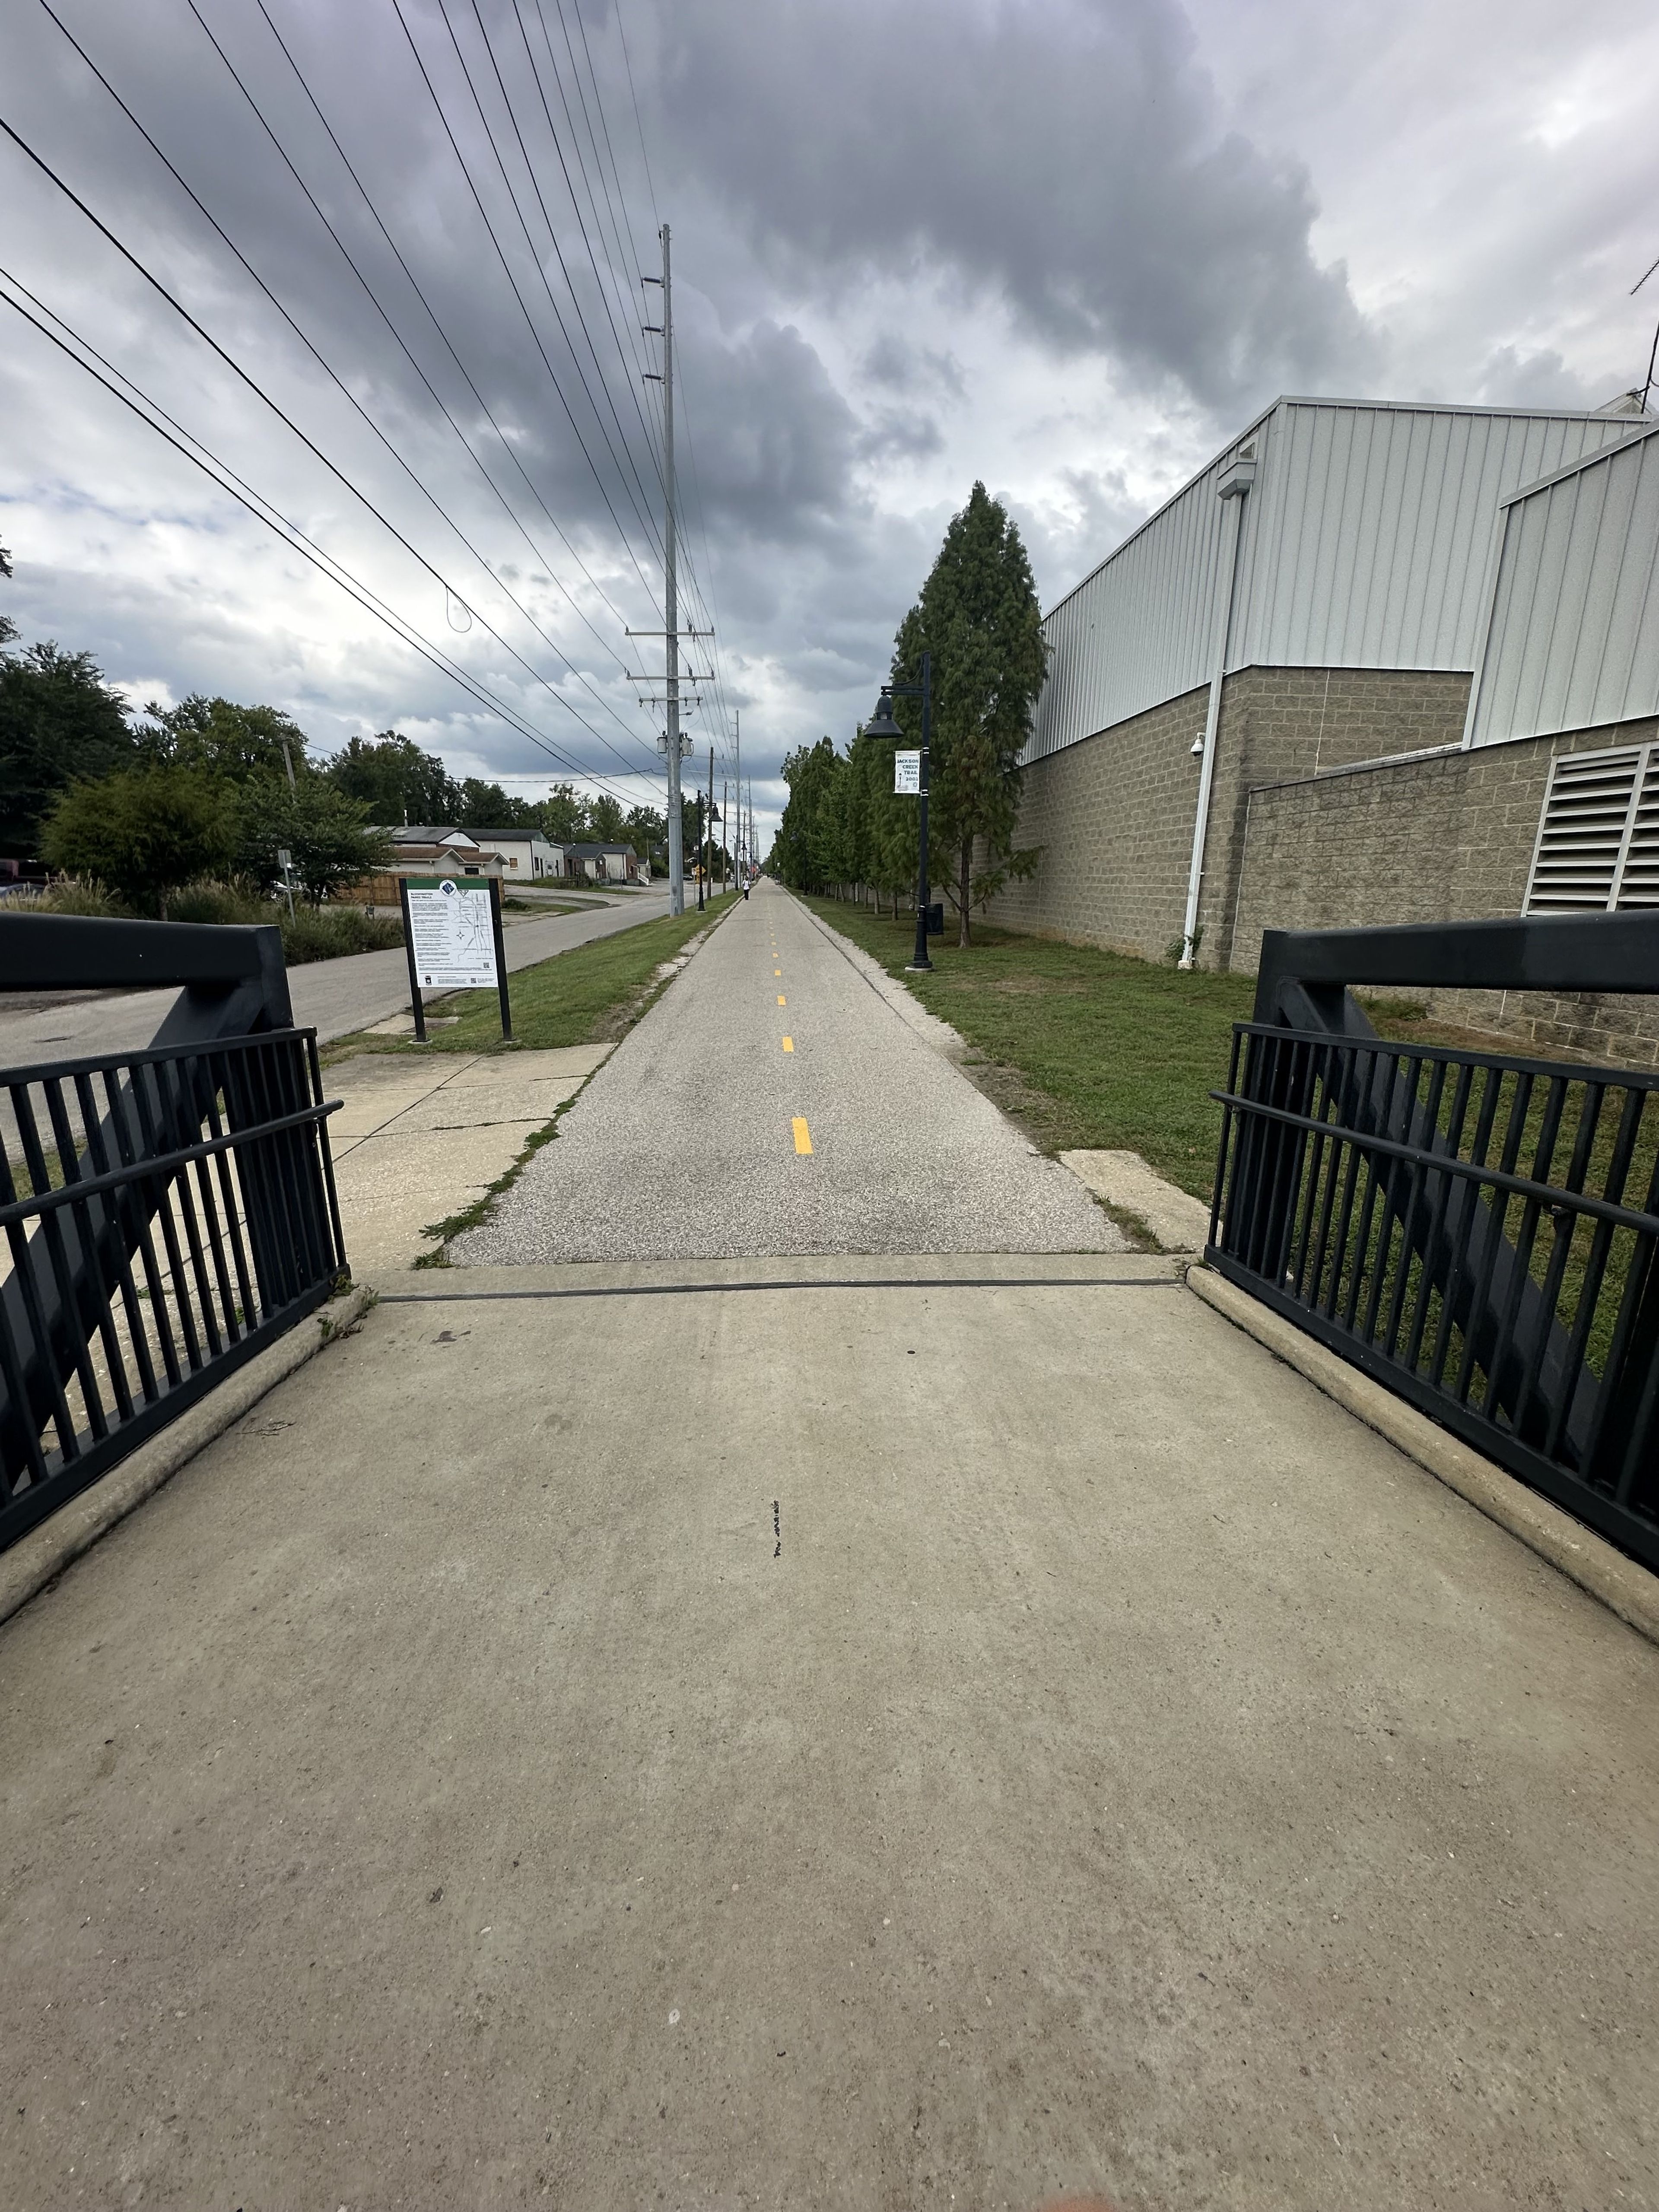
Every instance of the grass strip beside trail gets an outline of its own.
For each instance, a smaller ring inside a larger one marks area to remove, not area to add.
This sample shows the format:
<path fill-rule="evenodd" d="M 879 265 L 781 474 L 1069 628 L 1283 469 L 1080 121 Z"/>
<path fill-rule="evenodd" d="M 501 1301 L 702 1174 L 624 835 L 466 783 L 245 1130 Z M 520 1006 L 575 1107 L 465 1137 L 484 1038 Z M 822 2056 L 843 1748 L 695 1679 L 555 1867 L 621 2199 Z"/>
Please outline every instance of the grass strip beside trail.
<path fill-rule="evenodd" d="M 933 974 L 906 974 L 914 944 L 914 915 L 878 918 L 867 905 L 809 896 L 805 903 L 911 988 L 928 1010 L 952 1024 L 984 1060 L 967 1072 L 1051 1154 L 1077 1147 L 1134 1151 L 1166 1179 L 1206 1201 L 1212 1195 L 1221 1112 L 1207 1094 L 1226 1084 L 1233 1023 L 1250 1018 L 1256 985 L 1253 975 L 1190 971 L 1085 945 L 1016 933 L 976 921 L 969 951 L 937 938 L 930 943 Z M 1381 1036 L 1409 1042 L 1464 1045 L 1492 1042 L 1425 1020 L 1414 1001 L 1372 1000 L 1366 1009 Z"/>
<path fill-rule="evenodd" d="M 510 1046 L 501 1038 L 498 996 L 494 989 L 456 993 L 427 1001 L 428 1017 L 454 1018 L 449 1026 L 429 1029 L 427 1042 L 362 1031 L 337 1040 L 326 1048 L 329 1062 L 363 1052 L 477 1054 L 519 1048 L 547 1049 L 615 1039 L 624 1034 L 649 1004 L 655 972 L 730 905 L 730 897 L 714 900 L 705 912 L 660 917 L 592 940 L 517 971 L 508 978 L 514 1036 Z"/>
<path fill-rule="evenodd" d="M 1179 1188 L 1207 1200 L 1213 1179 L 1221 1115 L 1207 1093 L 1226 1083 L 1233 1022 L 1249 1018 L 1255 978 L 1199 971 L 1188 973 L 1091 947 L 1022 935 L 976 922 L 970 950 L 936 939 L 930 945 L 933 974 L 904 973 L 914 944 L 914 917 L 878 918 L 866 905 L 809 897 L 807 906 L 912 989 L 928 1011 L 952 1024 L 986 1061 L 968 1072 L 1049 1152 L 1095 1147 L 1132 1150 Z"/>

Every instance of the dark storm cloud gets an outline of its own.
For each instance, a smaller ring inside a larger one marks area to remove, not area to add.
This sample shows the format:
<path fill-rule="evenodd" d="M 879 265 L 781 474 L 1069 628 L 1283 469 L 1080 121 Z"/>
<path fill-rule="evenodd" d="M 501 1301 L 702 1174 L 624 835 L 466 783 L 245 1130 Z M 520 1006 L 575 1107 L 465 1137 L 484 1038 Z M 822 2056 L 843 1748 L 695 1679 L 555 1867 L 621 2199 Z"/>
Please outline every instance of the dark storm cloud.
<path fill-rule="evenodd" d="M 1270 158 L 1221 122 L 1185 15 L 1168 0 L 996 0 L 970 7 L 957 0 L 850 0 L 841 7 L 769 11 L 765 38 L 754 36 L 755 17 L 720 0 L 683 0 L 654 22 L 660 120 L 678 158 L 720 189 L 760 252 L 799 286 L 854 283 L 868 270 L 908 276 L 940 264 L 972 292 L 1000 295 L 1035 332 L 1059 349 L 1107 351 L 1152 380 L 1174 379 L 1211 406 L 1236 408 L 1267 391 L 1358 373 L 1376 352 L 1340 270 L 1321 270 L 1309 249 L 1314 195 L 1299 165 Z"/>
<path fill-rule="evenodd" d="M 870 383 L 907 393 L 934 386 L 949 397 L 959 399 L 966 396 L 966 382 L 961 365 L 951 353 L 917 345 L 896 332 L 887 329 L 866 351 L 860 365 L 860 374 Z"/>
<path fill-rule="evenodd" d="M 647 188 L 613 0 L 402 0 L 438 100 L 434 102 L 390 0 L 265 0 L 481 398 L 443 343 L 252 0 L 198 1 L 402 337 L 508 496 L 512 520 L 295 182 L 185 0 L 53 0 L 400 458 L 376 438 L 190 205 L 33 0 L 0 8 L 0 105 L 434 563 L 620 743 L 620 735 L 459 541 L 461 530 L 622 714 L 645 729 L 615 655 L 623 625 L 657 626 L 659 490 L 646 434 L 656 297 L 636 281 L 656 266 L 656 208 L 674 222 L 686 526 L 702 590 L 719 605 L 730 703 L 745 707 L 745 763 L 768 776 L 787 746 L 866 712 L 896 625 L 975 477 L 1010 501 L 1048 600 L 1094 563 L 1253 408 L 1282 389 L 1378 389 L 1382 343 L 1314 240 L 1314 184 L 1276 145 L 1316 143 L 1322 186 L 1342 165 L 1327 112 L 1354 113 L 1359 19 L 1301 0 L 1211 0 L 1203 50 L 1173 0 L 622 0 L 658 203 Z M 15 325 L 0 355 L 0 451 L 20 576 L 3 602 L 32 634 L 94 647 L 119 678 L 282 700 L 327 740 L 395 722 L 504 771 L 550 768 L 534 749 L 354 611 Z M 14 155 L 0 150 L 9 261 L 297 520 L 582 758 L 609 775 L 617 763 L 483 634 L 448 629 L 444 592 Z M 1533 272 L 1488 256 L 1487 289 L 1427 284 L 1409 356 L 1390 325 L 1401 397 L 1441 376 L 1451 398 L 1582 401 L 1569 321 L 1532 333 Z M 580 120 L 550 137 L 520 26 L 579 41 L 581 6 L 633 241 L 617 271 L 570 205 L 560 149 L 581 195 Z M 1456 123 L 1458 200 L 1489 162 L 1451 110 L 1507 65 L 1492 40 L 1468 40 L 1449 94 L 1423 31 L 1427 0 L 1407 0 L 1413 27 L 1377 41 L 1396 63 L 1379 140 L 1427 118 L 1413 175 L 1448 159 L 1433 134 Z M 1573 268 L 1604 218 L 1567 213 L 1548 252 Z M 1224 109 L 1222 96 L 1266 70 L 1279 103 Z M 511 453 L 597 580 L 590 589 L 508 457 Z M 597 643 L 546 576 L 568 582 L 605 640 Z M 516 147 L 522 129 L 553 234 Z M 1626 168 L 1647 158 L 1645 134 L 1626 134 Z M 1504 202 L 1520 155 L 1490 185 Z"/>

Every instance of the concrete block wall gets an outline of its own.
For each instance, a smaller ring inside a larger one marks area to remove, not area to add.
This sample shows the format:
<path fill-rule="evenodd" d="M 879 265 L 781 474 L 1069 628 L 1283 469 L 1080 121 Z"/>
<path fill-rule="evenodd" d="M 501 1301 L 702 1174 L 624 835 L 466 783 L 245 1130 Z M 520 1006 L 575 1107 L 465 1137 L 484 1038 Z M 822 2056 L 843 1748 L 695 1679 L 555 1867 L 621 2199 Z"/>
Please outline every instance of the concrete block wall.
<path fill-rule="evenodd" d="M 1552 761 L 1558 754 L 1656 741 L 1659 722 L 1644 721 L 1510 742 L 1430 759 L 1393 761 L 1258 787 L 1249 793 L 1231 953 L 1234 968 L 1255 969 L 1264 930 L 1508 917 L 1520 915 Z M 1519 1047 L 1659 1067 L 1659 1000 L 1613 994 L 1561 1000 L 1546 994 L 1445 990 L 1427 994 L 1430 1011 L 1441 1020 L 1514 1037 Z"/>
<path fill-rule="evenodd" d="M 1557 753 L 1659 740 L 1659 721 L 1630 723 L 1413 759 L 1407 756 L 1460 746 L 1470 679 L 1462 672 L 1249 667 L 1224 682 L 1200 908 L 1200 965 L 1254 972 L 1263 929 L 1504 917 L 1520 914 L 1552 760 Z M 1163 959 L 1181 934 L 1200 775 L 1191 741 L 1203 726 L 1209 693 L 1203 687 L 1033 763 L 1026 769 L 1018 842 L 1043 848 L 1036 876 L 1008 888 L 988 910 L 996 923 Z M 1659 1066 L 1659 1002 L 1637 996 L 1558 1000 L 1536 994 L 1444 992 L 1431 994 L 1431 1011 L 1441 1020 L 1514 1037 L 1519 1048 Z"/>
<path fill-rule="evenodd" d="M 1261 785 L 1316 775 L 1330 768 L 1461 743 L 1471 678 L 1462 672 L 1251 667 L 1231 675 L 1224 684 L 1212 805 L 1200 902 L 1200 965 L 1226 969 L 1243 964 L 1234 957 L 1233 940 L 1250 792 Z"/>
<path fill-rule="evenodd" d="M 1017 843 L 1043 848 L 1036 876 L 1008 888 L 989 908 L 990 919 L 1009 927 L 1077 939 L 1158 959 L 1182 934 L 1200 767 L 1190 747 L 1205 726 L 1209 689 L 1201 687 L 1027 767 Z M 1253 786 L 1313 774 L 1325 766 L 1459 741 L 1470 678 L 1432 672 L 1250 667 L 1227 677 L 1223 687 L 1211 816 L 1200 903 L 1200 965 L 1230 966 L 1248 793 Z"/>
<path fill-rule="evenodd" d="M 1199 764 L 1189 750 L 1205 722 L 1208 688 L 1200 688 L 1034 763 L 1025 769 L 1017 846 L 1040 846 L 1042 854 L 1035 876 L 1011 884 L 988 908 L 989 919 L 1012 928 L 1077 939 L 1158 959 L 1181 932 L 1199 781 Z"/>

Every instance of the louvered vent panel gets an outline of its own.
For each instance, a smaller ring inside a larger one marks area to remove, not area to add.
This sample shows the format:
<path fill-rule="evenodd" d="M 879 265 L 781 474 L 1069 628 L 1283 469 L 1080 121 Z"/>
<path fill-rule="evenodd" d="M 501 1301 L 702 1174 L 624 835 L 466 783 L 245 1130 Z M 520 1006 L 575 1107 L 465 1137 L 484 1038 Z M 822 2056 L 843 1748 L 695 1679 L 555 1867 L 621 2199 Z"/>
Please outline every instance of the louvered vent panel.
<path fill-rule="evenodd" d="M 1647 748 L 1628 852 L 1615 902 L 1619 908 L 1659 908 L 1659 744 Z"/>
<path fill-rule="evenodd" d="M 1606 912 L 1611 906 L 1629 815 L 1650 749 L 1632 747 L 1612 751 L 1558 757 L 1553 765 L 1525 908 L 1528 914 Z"/>

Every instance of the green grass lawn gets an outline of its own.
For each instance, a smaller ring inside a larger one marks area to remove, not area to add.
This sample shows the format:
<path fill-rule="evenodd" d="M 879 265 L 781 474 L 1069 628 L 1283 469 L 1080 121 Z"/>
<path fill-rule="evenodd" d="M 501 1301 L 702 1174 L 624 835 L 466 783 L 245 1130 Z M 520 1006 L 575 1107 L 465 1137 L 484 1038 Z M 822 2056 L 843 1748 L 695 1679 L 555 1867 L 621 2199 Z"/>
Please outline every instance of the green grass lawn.
<path fill-rule="evenodd" d="M 620 1036 L 644 1009 L 655 969 L 732 903 L 727 896 L 700 916 L 694 907 L 681 917 L 663 917 L 571 949 L 510 975 L 509 988 L 515 1046 L 544 1050 Z M 337 1040 L 326 1049 L 329 1061 L 362 1052 L 486 1052 L 503 1049 L 497 994 L 489 990 L 456 993 L 426 1003 L 428 1016 L 459 1017 L 451 1026 L 429 1029 L 428 1043 L 360 1032 Z"/>
<path fill-rule="evenodd" d="M 1226 1083 L 1233 1022 L 1249 1018 L 1255 988 L 1253 977 L 1178 970 L 1101 950 L 1008 933 L 976 922 L 972 949 L 934 939 L 933 975 L 903 975 L 914 943 L 914 918 L 878 919 L 867 907 L 814 897 L 805 903 L 909 986 L 931 1012 L 952 1024 L 991 1066 L 974 1070 L 985 1088 L 1019 1119 L 1047 1152 L 1097 1146 L 1134 1151 L 1179 1187 L 1207 1200 L 1212 1182 L 1221 1117 L 1207 1093 Z"/>
<path fill-rule="evenodd" d="M 903 973 L 914 946 L 914 917 L 878 919 L 866 905 L 809 897 L 805 904 L 880 962 L 985 1056 L 975 1079 L 1048 1152 L 1094 1147 L 1134 1151 L 1164 1177 L 1203 1200 L 1212 1194 L 1221 1112 L 1207 1094 L 1226 1084 L 1233 1024 L 1252 1014 L 1255 977 L 1192 971 L 1094 948 L 1007 932 L 976 921 L 974 946 L 963 952 L 951 937 L 931 940 L 932 975 Z M 1406 1042 L 1466 1045 L 1474 1039 L 1427 1020 L 1412 1000 L 1380 998 L 1366 1008 L 1380 1035 Z"/>

